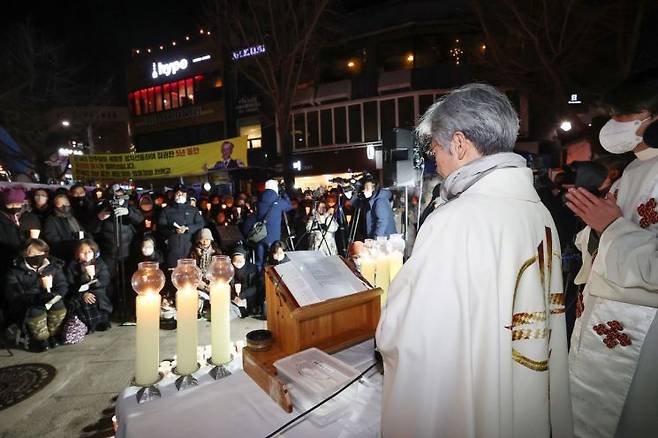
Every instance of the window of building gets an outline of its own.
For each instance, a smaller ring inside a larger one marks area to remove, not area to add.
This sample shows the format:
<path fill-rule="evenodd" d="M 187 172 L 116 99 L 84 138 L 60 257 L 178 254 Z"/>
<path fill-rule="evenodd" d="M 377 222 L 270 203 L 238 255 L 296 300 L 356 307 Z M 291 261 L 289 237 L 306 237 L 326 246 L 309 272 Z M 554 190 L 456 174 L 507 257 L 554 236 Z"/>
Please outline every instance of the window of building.
<path fill-rule="evenodd" d="M 421 115 L 425 113 L 428 108 L 434 103 L 434 96 L 431 94 L 422 94 L 424 95 L 419 95 L 419 112 Z"/>
<path fill-rule="evenodd" d="M 171 86 L 170 84 L 164 84 L 163 87 L 163 110 L 167 110 L 171 109 L 171 98 L 170 94 Z"/>
<path fill-rule="evenodd" d="M 304 148 L 307 146 L 306 141 L 306 131 L 305 114 L 302 113 L 294 115 L 293 120 L 293 148 Z"/>
<path fill-rule="evenodd" d="M 332 109 L 325 109 L 320 112 L 321 122 L 321 145 L 330 145 L 334 144 L 333 137 Z"/>
<path fill-rule="evenodd" d="M 162 103 L 162 88 L 163 87 L 159 86 L 155 88 L 155 110 L 159 112 L 163 110 Z"/>
<path fill-rule="evenodd" d="M 388 99 L 380 102 L 380 118 L 381 134 L 384 135 L 391 131 L 391 130 L 397 126 L 396 122 L 395 103 L 395 99 Z"/>
<path fill-rule="evenodd" d="M 364 102 L 363 105 L 364 135 L 364 140 L 368 142 L 369 141 L 375 141 L 379 140 L 378 110 L 378 101 L 371 101 L 369 102 Z"/>
<path fill-rule="evenodd" d="M 260 122 L 250 119 L 239 121 L 239 136 L 247 136 L 247 144 L 249 149 L 261 148 L 262 144 L 261 143 L 262 137 L 261 126 Z"/>
<path fill-rule="evenodd" d="M 362 134 L 362 129 L 361 104 L 351 105 L 348 107 L 349 127 L 349 142 L 354 143 L 363 141 Z"/>
<path fill-rule="evenodd" d="M 334 108 L 334 128 L 335 144 L 343 144 L 347 143 L 346 113 L 346 107 L 340 107 Z"/>
<path fill-rule="evenodd" d="M 415 126 L 414 103 L 414 99 L 412 95 L 407 97 L 402 97 L 397 100 L 398 104 L 398 122 L 397 126 L 404 128 L 412 128 Z"/>
<path fill-rule="evenodd" d="M 319 127 L 318 123 L 319 111 L 311 111 L 307 113 L 307 130 L 308 128 L 307 137 L 307 143 L 308 147 L 317 147 L 319 144 Z"/>

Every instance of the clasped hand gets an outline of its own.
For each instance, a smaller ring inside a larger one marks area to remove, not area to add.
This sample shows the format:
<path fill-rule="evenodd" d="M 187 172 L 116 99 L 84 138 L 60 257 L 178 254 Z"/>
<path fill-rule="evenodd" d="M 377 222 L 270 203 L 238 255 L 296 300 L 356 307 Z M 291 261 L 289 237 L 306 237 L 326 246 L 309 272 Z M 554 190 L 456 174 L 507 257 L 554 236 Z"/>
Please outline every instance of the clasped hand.
<path fill-rule="evenodd" d="M 597 197 L 582 187 L 577 189 L 571 188 L 566 195 L 567 201 L 566 205 L 570 209 L 589 226 L 600 235 L 613 222 L 624 215 L 617 204 L 615 195 L 609 192 L 604 199 Z"/>

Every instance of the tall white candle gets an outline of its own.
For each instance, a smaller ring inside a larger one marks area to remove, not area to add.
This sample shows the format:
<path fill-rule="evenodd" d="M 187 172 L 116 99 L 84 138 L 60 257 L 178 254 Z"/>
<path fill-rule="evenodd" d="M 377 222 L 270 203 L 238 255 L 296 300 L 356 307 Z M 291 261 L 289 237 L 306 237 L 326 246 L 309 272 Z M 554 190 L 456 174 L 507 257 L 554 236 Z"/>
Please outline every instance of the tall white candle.
<path fill-rule="evenodd" d="M 192 374 L 197 370 L 197 349 L 198 339 L 197 322 L 198 300 L 198 293 L 194 287 L 185 287 L 178 290 L 176 294 L 177 330 L 177 361 L 176 372 L 181 375 Z"/>
<path fill-rule="evenodd" d="M 135 376 L 135 383 L 140 386 L 148 386 L 158 381 L 159 351 L 159 329 L 161 296 L 156 292 L 152 291 L 148 291 L 144 295 L 136 296 L 136 353 Z"/>
<path fill-rule="evenodd" d="M 371 285 L 375 286 L 375 260 L 368 256 L 362 256 L 360 259 L 360 271 L 363 276 Z"/>
<path fill-rule="evenodd" d="M 231 361 L 230 342 L 230 284 L 219 282 L 213 282 L 210 287 L 211 317 L 211 328 L 212 364 L 219 365 Z"/>
<path fill-rule="evenodd" d="M 388 288 L 390 280 L 389 260 L 388 255 L 384 254 L 377 254 L 376 260 L 375 285 L 381 288 L 383 292 L 381 296 L 381 304 L 382 306 L 387 302 Z"/>
<path fill-rule="evenodd" d="M 392 282 L 403 265 L 403 254 L 398 251 L 393 251 L 389 256 L 389 272 L 390 282 Z"/>

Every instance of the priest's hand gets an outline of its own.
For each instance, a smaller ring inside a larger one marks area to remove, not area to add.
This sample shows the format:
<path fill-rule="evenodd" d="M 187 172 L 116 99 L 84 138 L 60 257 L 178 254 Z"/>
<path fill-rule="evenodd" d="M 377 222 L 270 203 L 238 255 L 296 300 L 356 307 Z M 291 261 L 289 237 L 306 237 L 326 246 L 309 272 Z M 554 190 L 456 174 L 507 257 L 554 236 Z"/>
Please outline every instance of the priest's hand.
<path fill-rule="evenodd" d="M 567 201 L 566 205 L 570 209 L 589 226 L 600 235 L 613 222 L 623 215 L 621 210 L 617 204 L 615 196 L 609 192 L 604 199 L 595 196 L 585 189 L 581 187 L 576 189 L 570 189 L 566 195 Z"/>

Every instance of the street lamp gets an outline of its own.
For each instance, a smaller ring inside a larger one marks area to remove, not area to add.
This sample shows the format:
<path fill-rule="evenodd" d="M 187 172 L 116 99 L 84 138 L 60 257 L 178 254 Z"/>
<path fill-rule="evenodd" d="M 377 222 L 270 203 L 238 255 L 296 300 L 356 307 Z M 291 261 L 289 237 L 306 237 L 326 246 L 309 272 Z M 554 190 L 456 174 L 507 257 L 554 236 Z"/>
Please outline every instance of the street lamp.
<path fill-rule="evenodd" d="M 567 132 L 571 130 L 572 129 L 572 125 L 570 121 L 563 121 L 560 125 L 560 129 L 565 132 Z"/>
<path fill-rule="evenodd" d="M 62 120 L 61 122 L 61 126 L 65 127 L 69 127 L 70 125 L 70 121 L 66 120 Z"/>

